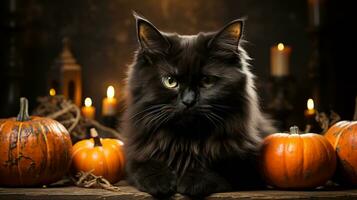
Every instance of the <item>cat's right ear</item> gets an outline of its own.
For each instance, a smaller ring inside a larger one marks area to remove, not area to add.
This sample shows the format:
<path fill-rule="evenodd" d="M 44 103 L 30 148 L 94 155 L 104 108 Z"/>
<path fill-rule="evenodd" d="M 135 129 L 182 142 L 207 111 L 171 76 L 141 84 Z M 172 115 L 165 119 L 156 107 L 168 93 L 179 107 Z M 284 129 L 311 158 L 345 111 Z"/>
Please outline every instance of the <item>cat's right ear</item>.
<path fill-rule="evenodd" d="M 238 49 L 241 36 L 242 36 L 243 28 L 243 20 L 238 19 L 233 21 L 229 23 L 225 26 L 219 31 L 213 37 L 208 44 L 209 47 L 213 49 L 221 55 L 230 56 L 234 56 L 238 53 Z"/>
<path fill-rule="evenodd" d="M 151 52 L 161 52 L 167 53 L 170 47 L 170 44 L 166 37 L 162 35 L 160 31 L 150 22 L 146 19 L 138 15 L 137 13 L 133 12 L 133 14 L 136 20 L 137 36 L 140 47 L 146 51 Z"/>

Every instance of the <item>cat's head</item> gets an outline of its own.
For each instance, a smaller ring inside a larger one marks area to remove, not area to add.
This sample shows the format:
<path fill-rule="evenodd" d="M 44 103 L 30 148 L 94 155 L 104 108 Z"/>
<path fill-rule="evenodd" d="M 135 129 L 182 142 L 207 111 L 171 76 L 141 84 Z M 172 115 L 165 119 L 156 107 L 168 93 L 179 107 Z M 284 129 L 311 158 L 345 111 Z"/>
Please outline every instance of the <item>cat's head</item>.
<path fill-rule="evenodd" d="M 157 128 L 169 123 L 183 126 L 206 123 L 207 127 L 223 125 L 228 116 L 239 115 L 243 118 L 247 102 L 250 98 L 246 95 L 247 85 L 252 76 L 247 68 L 247 62 L 248 57 L 240 45 L 243 31 L 243 20 L 234 20 L 216 32 L 205 33 L 189 36 L 161 32 L 148 20 L 136 15 L 137 31 L 139 46 L 134 63 L 129 72 L 129 91 L 131 116 L 134 121 L 152 128 Z"/>

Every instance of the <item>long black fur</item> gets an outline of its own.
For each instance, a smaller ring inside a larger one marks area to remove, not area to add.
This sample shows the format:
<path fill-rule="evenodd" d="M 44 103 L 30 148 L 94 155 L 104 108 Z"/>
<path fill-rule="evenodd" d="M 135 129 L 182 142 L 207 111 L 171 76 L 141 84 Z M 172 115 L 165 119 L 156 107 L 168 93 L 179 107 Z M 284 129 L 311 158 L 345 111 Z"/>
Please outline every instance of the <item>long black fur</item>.
<path fill-rule="evenodd" d="M 135 15 L 137 22 L 137 30 L 140 47 L 136 53 L 134 61 L 128 73 L 127 92 L 127 108 L 124 118 L 124 132 L 126 136 L 127 175 L 128 181 L 140 190 L 147 192 L 157 197 L 169 197 L 176 192 L 193 197 L 202 197 L 217 192 L 259 187 L 263 184 L 257 165 L 257 161 L 260 144 L 263 136 L 274 131 L 269 120 L 265 118 L 259 107 L 258 99 L 254 84 L 254 76 L 250 71 L 248 62 L 249 57 L 242 47 L 243 20 L 236 20 L 228 24 L 218 32 L 208 33 L 202 33 L 192 36 L 185 36 L 160 32 L 150 22 L 143 18 Z M 173 76 L 179 81 L 179 87 L 175 89 L 165 88 L 162 82 L 162 76 Z M 203 87 L 201 81 L 204 76 L 214 77 L 214 84 L 209 87 Z M 193 106 L 188 107 L 183 104 L 183 99 L 193 96 L 196 100 Z"/>

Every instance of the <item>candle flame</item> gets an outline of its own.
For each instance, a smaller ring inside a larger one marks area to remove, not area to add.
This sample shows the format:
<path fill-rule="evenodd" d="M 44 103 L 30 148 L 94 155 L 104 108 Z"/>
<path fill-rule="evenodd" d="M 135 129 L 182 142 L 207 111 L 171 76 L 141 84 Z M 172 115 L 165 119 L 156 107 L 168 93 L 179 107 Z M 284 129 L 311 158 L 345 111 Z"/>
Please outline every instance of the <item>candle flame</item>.
<path fill-rule="evenodd" d="M 284 44 L 283 43 L 279 43 L 277 47 L 279 51 L 285 50 L 284 49 Z"/>
<path fill-rule="evenodd" d="M 109 86 L 107 89 L 107 97 L 109 98 L 113 98 L 115 95 L 115 91 L 113 86 Z"/>
<path fill-rule="evenodd" d="M 49 91 L 50 96 L 55 96 L 56 94 L 56 90 L 53 88 L 52 87 Z"/>
<path fill-rule="evenodd" d="M 310 110 L 314 109 L 314 103 L 313 99 L 309 98 L 311 99 L 308 99 L 307 104 L 307 108 Z"/>
<path fill-rule="evenodd" d="M 91 98 L 87 97 L 87 99 L 86 97 L 84 103 L 86 107 L 90 107 L 92 105 L 92 101 Z"/>

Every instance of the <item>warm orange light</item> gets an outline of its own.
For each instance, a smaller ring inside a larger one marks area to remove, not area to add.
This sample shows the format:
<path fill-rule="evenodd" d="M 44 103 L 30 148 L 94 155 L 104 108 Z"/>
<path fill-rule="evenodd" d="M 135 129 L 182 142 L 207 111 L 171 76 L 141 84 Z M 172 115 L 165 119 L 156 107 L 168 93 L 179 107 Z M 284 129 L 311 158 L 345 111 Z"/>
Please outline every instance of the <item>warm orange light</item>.
<path fill-rule="evenodd" d="M 92 99 L 88 97 L 86 97 L 84 101 L 84 105 L 81 109 L 82 113 L 84 117 L 90 119 L 94 119 L 95 117 L 95 108 L 96 107 L 92 106 Z"/>
<path fill-rule="evenodd" d="M 56 90 L 53 88 L 52 87 L 49 91 L 50 96 L 55 96 L 56 94 Z"/>
<path fill-rule="evenodd" d="M 86 107 L 88 107 L 92 106 L 92 102 L 91 98 L 87 97 L 87 99 L 86 97 L 84 103 Z"/>
<path fill-rule="evenodd" d="M 113 86 L 109 86 L 107 89 L 107 97 L 109 98 L 113 98 L 115 95 L 115 91 Z"/>
<path fill-rule="evenodd" d="M 284 49 L 285 48 L 283 43 L 279 43 L 277 47 L 279 51 L 283 51 Z"/>
<path fill-rule="evenodd" d="M 308 110 L 313 110 L 314 108 L 314 103 L 313 99 L 310 98 L 309 100 L 308 98 L 307 105 Z"/>

